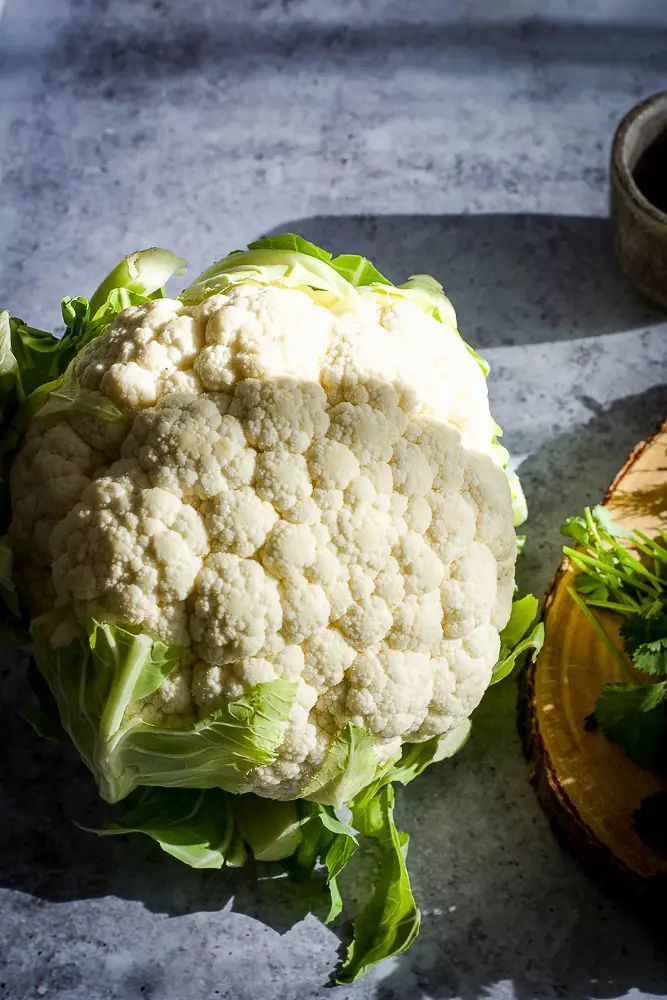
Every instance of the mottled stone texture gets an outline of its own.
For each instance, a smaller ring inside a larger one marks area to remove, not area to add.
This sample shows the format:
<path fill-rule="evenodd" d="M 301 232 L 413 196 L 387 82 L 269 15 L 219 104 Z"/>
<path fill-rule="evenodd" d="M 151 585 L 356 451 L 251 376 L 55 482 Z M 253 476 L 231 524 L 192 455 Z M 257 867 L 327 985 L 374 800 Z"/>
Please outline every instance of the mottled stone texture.
<path fill-rule="evenodd" d="M 665 411 L 665 325 L 626 289 L 611 263 L 606 221 L 608 148 L 615 123 L 637 99 L 664 86 L 667 10 L 661 0 L 320 0 L 8 0 L 0 21 L 0 302 L 36 325 L 57 323 L 60 296 L 86 294 L 123 252 L 158 243 L 191 259 L 191 272 L 260 234 L 293 229 L 336 250 L 368 253 L 392 279 L 427 269 L 442 279 L 458 310 L 462 331 L 492 362 L 491 391 L 496 415 L 521 469 L 532 514 L 521 582 L 542 590 L 556 565 L 562 517 L 597 499 L 635 441 L 652 430 Z M 398 819 L 413 835 L 409 866 L 424 915 L 422 935 L 410 952 L 351 989 L 326 989 L 339 939 L 320 922 L 326 908 L 319 884 L 295 890 L 283 881 L 256 883 L 250 871 L 226 875 L 188 871 L 142 838 L 101 842 L 71 825 L 70 816 L 89 823 L 101 815 L 89 779 L 73 753 L 39 740 L 15 714 L 25 697 L 22 661 L 6 656 L 0 670 L 2 781 L 0 804 L 0 998 L 72 1000 L 201 1000 L 218 997 L 234 1000 L 425 1000 L 431 998 L 551 1000 L 667 994 L 666 950 L 632 916 L 605 899 L 555 842 L 526 778 L 514 721 L 515 690 L 511 682 L 491 692 L 478 713 L 474 739 L 454 762 L 435 768 L 399 796 Z"/>

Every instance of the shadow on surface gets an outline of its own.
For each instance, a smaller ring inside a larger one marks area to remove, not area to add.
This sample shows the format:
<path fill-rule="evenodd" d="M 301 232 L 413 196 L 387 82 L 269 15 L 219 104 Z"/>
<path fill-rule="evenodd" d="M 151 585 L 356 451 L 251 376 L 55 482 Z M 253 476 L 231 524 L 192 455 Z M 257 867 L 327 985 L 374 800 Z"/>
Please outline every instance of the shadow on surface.
<path fill-rule="evenodd" d="M 612 998 L 635 988 L 660 995 L 667 979 L 667 964 L 657 971 L 658 944 L 623 911 L 609 903 L 557 846 L 529 788 L 513 729 L 514 691 L 511 682 L 491 690 L 476 714 L 475 738 L 447 768 L 432 768 L 413 785 L 398 791 L 398 823 L 412 834 L 409 866 L 417 900 L 425 911 L 420 938 L 377 985 L 376 1000 L 420 1000 L 424 997 L 475 1000 L 484 995 L 505 996 L 503 983 L 510 983 L 515 1000 Z M 52 902 L 112 897 L 141 902 L 150 912 L 175 916 L 230 908 L 283 933 L 310 912 L 322 921 L 328 908 L 319 882 L 298 886 L 283 880 L 258 884 L 252 871 L 194 871 L 163 854 L 148 838 L 137 836 L 100 840 L 72 826 L 70 816 L 94 824 L 101 814 L 91 779 L 72 751 L 40 740 L 14 713 L 23 700 L 20 669 L 0 680 L 0 726 L 3 756 L 0 886 Z M 296 984 L 290 983 L 290 996 L 301 997 Z"/>
<path fill-rule="evenodd" d="M 257 883 L 257 873 L 251 864 L 245 869 L 194 870 L 163 853 L 150 838 L 140 835 L 101 838 L 75 827 L 73 820 L 93 828 L 111 813 L 98 798 L 93 780 L 73 749 L 39 738 L 19 715 L 32 702 L 25 680 L 25 658 L 15 659 L 5 650 L 0 663 L 0 753 L 3 761 L 0 782 L 0 886 L 56 902 L 112 896 L 142 902 L 151 912 L 173 916 L 202 911 L 218 911 L 231 903 L 231 909 L 255 918 L 282 934 L 311 911 L 322 920 L 328 912 L 328 896 L 319 880 L 296 886 L 283 877 Z M 275 867 L 262 866 L 262 877 Z"/>
<path fill-rule="evenodd" d="M 621 509 L 624 514 L 632 515 L 647 514 L 652 517 L 661 518 L 662 522 L 667 524 L 667 497 L 664 485 L 661 483 L 639 490 L 623 499 Z M 663 466 L 658 471 L 663 474 L 667 473 L 667 466 Z"/>
<path fill-rule="evenodd" d="M 50 52 L 33 53 L 27 45 L 9 49 L 2 58 L 5 70 L 23 67 L 33 58 L 43 60 L 45 67 L 70 67 L 81 84 L 92 85 L 122 77 L 121 90 L 132 79 L 148 81 L 191 71 L 218 70 L 246 61 L 260 71 L 272 68 L 276 63 L 338 65 L 354 60 L 362 73 L 369 57 L 385 61 L 398 53 L 403 64 L 437 58 L 446 72 L 456 72 L 464 62 L 474 65 L 477 74 L 484 73 L 487 66 L 518 65 L 536 60 L 543 65 L 567 62 L 570 66 L 628 67 L 661 61 L 667 29 L 664 17 L 646 24 L 605 21 L 552 20 L 538 17 L 507 19 L 426 20 L 420 23 L 388 16 L 384 11 L 360 24 L 345 18 L 309 19 L 287 9 L 264 16 L 260 10 L 253 20 L 229 10 L 217 17 L 209 11 L 184 16 L 182 3 L 174 1 L 132 6 L 131 21 L 109 18 L 101 33 L 99 11 L 83 9 L 77 12 Z"/>
<path fill-rule="evenodd" d="M 358 253 L 368 256 L 390 280 L 399 283 L 414 273 L 430 273 L 442 282 L 456 309 L 462 335 L 477 348 L 581 338 L 639 328 L 667 318 L 647 305 L 625 284 L 613 261 L 608 220 L 602 218 L 527 214 L 473 214 L 469 215 L 323 216 L 291 220 L 264 236 L 290 230 L 336 253 Z"/>
<path fill-rule="evenodd" d="M 398 823 L 412 834 L 408 863 L 412 882 L 423 916 L 420 935 L 408 954 L 401 956 L 379 987 L 375 1000 L 478 1000 L 485 997 L 501 1000 L 584 1000 L 621 997 L 632 991 L 662 996 L 667 988 L 667 934 L 647 925 L 627 907 L 608 898 L 575 861 L 561 849 L 527 779 L 527 770 L 514 726 L 516 694 L 512 681 L 490 689 L 475 714 L 472 739 L 455 759 L 442 768 L 433 768 L 398 795 Z M 423 828 L 417 817 L 429 810 L 429 825 Z"/>
<path fill-rule="evenodd" d="M 519 470 L 529 509 L 525 549 L 517 565 L 518 584 L 525 589 L 535 588 L 535 579 L 542 579 L 545 564 L 552 564 L 554 572 L 564 540 L 558 529 L 567 517 L 581 514 L 585 506 L 600 502 L 610 484 L 636 444 L 657 431 L 660 424 L 667 416 L 667 385 L 662 385 L 640 394 L 619 399 L 607 409 L 596 406 L 590 421 L 552 439 L 524 460 Z M 662 492 L 643 500 L 648 507 L 665 509 L 664 486 Z"/>

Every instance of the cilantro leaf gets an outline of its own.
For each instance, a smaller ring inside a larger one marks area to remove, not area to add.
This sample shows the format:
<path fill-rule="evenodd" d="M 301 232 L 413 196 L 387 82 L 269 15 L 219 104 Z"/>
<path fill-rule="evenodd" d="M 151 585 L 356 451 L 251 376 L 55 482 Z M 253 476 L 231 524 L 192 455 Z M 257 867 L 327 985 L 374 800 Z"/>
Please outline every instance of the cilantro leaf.
<path fill-rule="evenodd" d="M 596 703 L 595 718 L 607 737 L 621 745 L 629 757 L 642 768 L 649 769 L 657 767 L 664 761 L 667 744 L 667 715 L 665 711 L 665 701 L 667 697 L 667 682 L 645 685 L 622 684 L 605 685 Z"/>
<path fill-rule="evenodd" d="M 620 630 L 623 637 L 626 651 L 631 657 L 637 669 L 655 676 L 667 676 L 667 612 L 659 617 L 646 618 L 638 614 L 630 616 L 625 620 Z"/>
<path fill-rule="evenodd" d="M 577 591 L 591 601 L 607 601 L 611 597 L 609 588 L 603 580 L 597 577 L 591 577 L 587 576 L 583 573 L 578 573 L 575 579 L 574 584 Z"/>
<path fill-rule="evenodd" d="M 560 533 L 564 536 L 572 539 L 579 544 L 588 547 L 590 539 L 588 528 L 584 518 L 577 517 L 567 518 L 560 528 Z"/>

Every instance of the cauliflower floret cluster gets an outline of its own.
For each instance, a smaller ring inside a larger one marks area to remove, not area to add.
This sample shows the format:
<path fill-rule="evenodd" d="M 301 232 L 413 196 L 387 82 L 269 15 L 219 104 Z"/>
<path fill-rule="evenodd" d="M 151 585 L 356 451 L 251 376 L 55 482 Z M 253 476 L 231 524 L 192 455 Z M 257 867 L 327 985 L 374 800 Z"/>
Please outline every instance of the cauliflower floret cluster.
<path fill-rule="evenodd" d="M 160 639 L 189 647 L 189 656 L 142 707 L 147 721 L 200 718 L 265 681 L 283 678 L 297 683 L 296 701 L 275 763 L 253 772 L 253 791 L 269 797 L 295 797 L 311 778 L 341 727 L 350 721 L 372 732 L 379 763 L 396 754 L 401 742 L 419 742 L 448 731 L 471 713 L 488 685 L 511 604 L 516 553 L 509 485 L 491 450 L 493 430 L 483 374 L 454 329 L 429 317 L 412 300 L 365 289 L 355 310 L 333 310 L 305 291 L 246 282 L 193 307 L 166 298 L 126 310 L 75 362 L 74 376 L 82 391 L 111 402 L 121 415 L 115 423 L 65 410 L 34 421 L 10 474 L 14 516 L 10 531 L 22 594 L 34 614 L 53 602 L 85 617 L 137 627 Z"/>

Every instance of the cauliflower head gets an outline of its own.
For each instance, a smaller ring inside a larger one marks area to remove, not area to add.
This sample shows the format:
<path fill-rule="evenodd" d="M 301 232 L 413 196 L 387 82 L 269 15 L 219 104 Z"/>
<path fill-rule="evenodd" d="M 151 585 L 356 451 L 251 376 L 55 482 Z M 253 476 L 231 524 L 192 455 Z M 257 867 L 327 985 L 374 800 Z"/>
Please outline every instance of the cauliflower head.
<path fill-rule="evenodd" d="M 357 284 L 340 266 L 270 247 L 230 256 L 208 271 L 178 299 L 157 298 L 127 308 L 69 364 L 62 390 L 36 412 L 11 467 L 10 485 L 13 514 L 9 530 L 19 593 L 33 619 L 54 614 L 65 635 L 84 634 L 88 622 L 119 626 L 133 650 L 140 635 L 170 655 L 151 653 L 152 682 L 136 684 L 116 718 L 97 712 L 108 732 L 135 731 L 138 740 L 159 732 L 171 747 L 179 732 L 205 733 L 208 720 L 250 719 L 259 731 L 264 723 L 257 692 L 282 691 L 284 716 L 268 752 L 245 768 L 241 787 L 230 771 L 208 772 L 207 782 L 276 799 L 315 795 L 347 732 L 347 757 L 363 742 L 368 777 L 398 757 L 404 743 L 420 743 L 453 730 L 469 717 L 489 684 L 512 603 L 516 549 L 510 484 L 499 459 L 484 370 L 459 336 L 449 301 L 422 280 L 396 289 L 380 276 Z M 93 654 L 112 657 L 118 646 L 97 627 Z M 92 742 L 86 751 L 90 761 L 101 752 Z"/>

